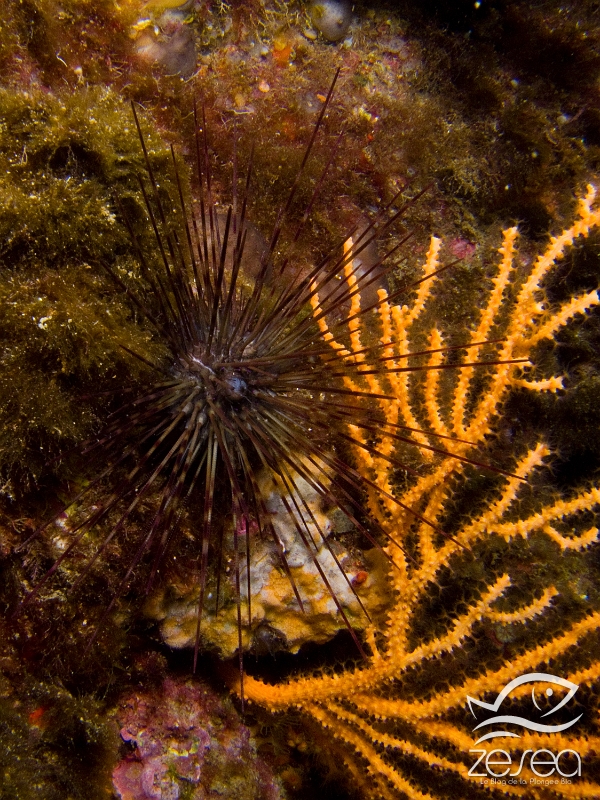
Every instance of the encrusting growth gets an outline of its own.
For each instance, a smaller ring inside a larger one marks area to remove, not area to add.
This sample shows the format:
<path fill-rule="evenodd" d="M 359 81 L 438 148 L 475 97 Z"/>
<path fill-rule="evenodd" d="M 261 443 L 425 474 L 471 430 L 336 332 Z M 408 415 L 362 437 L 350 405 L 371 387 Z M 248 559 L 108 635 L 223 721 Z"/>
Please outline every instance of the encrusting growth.
<path fill-rule="evenodd" d="M 477 507 L 469 521 L 444 534 L 456 487 L 474 471 L 462 458 L 476 459 L 502 413 L 503 403 L 512 389 L 555 392 L 563 386 L 559 377 L 537 378 L 533 366 L 514 363 L 516 359 L 529 359 L 538 343 L 554 337 L 569 321 L 600 303 L 596 291 L 577 296 L 553 310 L 543 300 L 542 284 L 578 237 L 585 237 L 600 225 L 595 189 L 591 185 L 579 202 L 577 220 L 549 243 L 524 279 L 517 272 L 516 227 L 504 231 L 498 270 L 478 322 L 470 334 L 470 346 L 488 340 L 498 362 L 492 368 L 463 366 L 460 370 L 445 370 L 448 354 L 440 328 L 426 321 L 436 277 L 421 283 L 412 306 L 392 306 L 381 289 L 378 311 L 380 344 L 393 366 L 383 378 L 370 369 L 364 346 L 368 334 L 358 313 L 361 299 L 355 294 L 347 318 L 343 344 L 319 314 L 319 297 L 313 299 L 314 312 L 331 347 L 362 370 L 344 378 L 348 390 L 366 389 L 378 398 L 376 416 L 386 420 L 374 432 L 348 424 L 358 467 L 368 486 L 368 505 L 373 519 L 393 537 L 386 549 L 391 561 L 392 605 L 383 631 L 370 626 L 365 636 L 371 654 L 368 663 L 336 674 L 321 674 L 272 685 L 246 676 L 245 697 L 275 712 L 296 707 L 330 732 L 340 746 L 351 774 L 373 796 L 423 799 L 441 796 L 440 781 L 450 781 L 455 796 L 478 794 L 477 778 L 467 777 L 475 738 L 464 714 L 467 698 L 499 692 L 505 684 L 523 673 L 553 671 L 543 667 L 561 662 L 560 675 L 576 684 L 588 684 L 600 678 L 600 661 L 588 654 L 573 663 L 573 650 L 600 627 L 600 611 L 580 612 L 565 622 L 558 608 L 559 588 L 553 585 L 539 586 L 528 600 L 510 591 L 517 579 L 501 565 L 432 632 L 419 623 L 432 595 L 447 583 L 449 570 L 465 570 L 482 544 L 494 537 L 514 546 L 544 535 L 557 555 L 585 549 L 597 541 L 598 530 L 584 513 L 600 504 L 600 488 L 592 487 L 565 498 L 545 498 L 536 506 L 522 500 L 550 452 L 543 442 L 521 455 L 513 469 L 515 476 L 498 476 L 495 493 L 487 507 Z M 487 624 L 503 634 L 527 624 L 529 634 L 509 660 L 505 658 L 465 668 L 465 643 Z M 600 748 L 600 737 L 570 731 L 566 734 L 530 733 L 513 738 L 503 737 L 501 747 L 517 759 L 529 748 L 572 749 L 584 759 Z M 421 465 L 401 492 L 390 459 L 405 442 L 398 425 L 419 429 Z M 586 779 L 585 770 L 581 778 L 544 788 L 560 797 L 598 797 L 599 785 Z M 530 795 L 532 773 L 526 763 L 520 775 L 524 782 L 493 787 L 512 795 Z M 437 272 L 440 239 L 432 238 L 424 270 L 426 275 Z M 406 369 L 417 357 L 426 369 L 418 373 Z M 523 698 L 532 688 L 525 683 L 512 694 Z M 448 454 L 441 453 L 440 438 L 448 445 Z M 346 278 L 350 286 L 354 278 L 349 267 Z M 425 678 L 433 670 L 437 683 Z"/>

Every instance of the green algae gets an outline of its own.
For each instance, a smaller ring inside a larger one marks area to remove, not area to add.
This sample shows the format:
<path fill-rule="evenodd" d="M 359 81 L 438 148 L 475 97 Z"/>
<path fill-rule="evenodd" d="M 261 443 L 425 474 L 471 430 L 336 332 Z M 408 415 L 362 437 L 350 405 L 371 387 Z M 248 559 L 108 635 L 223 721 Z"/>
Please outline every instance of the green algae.
<path fill-rule="evenodd" d="M 101 704 L 88 697 L 78 699 L 64 689 L 27 678 L 17 694 L 2 680 L 0 704 L 0 799 L 5 800 L 31 800 L 42 797 L 46 800 L 83 800 L 90 797 L 110 796 L 110 769 L 117 755 L 118 743 L 116 727 L 103 717 Z"/>
<path fill-rule="evenodd" d="M 102 266 L 108 264 L 127 280 L 135 280 L 138 268 L 126 229 L 115 208 L 115 193 L 128 209 L 144 243 L 147 232 L 133 175 L 141 166 L 140 145 L 130 109 L 110 90 L 97 88 L 60 96 L 3 90 L 0 95 L 0 261 L 1 337 L 3 342 L 0 399 L 0 474 L 10 493 L 18 492 L 40 476 L 44 463 L 86 435 L 94 418 L 93 403 L 82 401 L 82 395 L 120 386 L 139 375 L 141 366 L 121 349 L 122 344 L 147 355 L 159 354 L 148 333 L 140 325 Z M 148 130 L 151 159 L 158 168 L 163 168 L 167 153 L 161 142 Z"/>
<path fill-rule="evenodd" d="M 134 3 L 119 4 L 108 0 L 6 0 L 2 8 L 2 24 L 0 28 L 0 73 L 17 85 L 41 82 L 45 86 L 65 84 L 72 86 L 80 85 L 83 79 L 99 84 L 119 74 L 111 62 L 123 63 L 129 44 L 126 28 L 133 22 L 136 11 Z"/>

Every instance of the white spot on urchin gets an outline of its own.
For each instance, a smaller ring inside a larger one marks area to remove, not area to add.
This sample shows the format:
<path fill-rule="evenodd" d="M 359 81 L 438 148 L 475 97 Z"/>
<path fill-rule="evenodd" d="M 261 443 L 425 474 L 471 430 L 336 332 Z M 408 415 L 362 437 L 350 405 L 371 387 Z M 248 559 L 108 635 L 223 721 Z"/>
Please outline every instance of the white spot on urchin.
<path fill-rule="evenodd" d="M 66 550 L 69 545 L 69 541 L 60 536 L 52 537 L 51 543 L 54 550 L 58 553 L 62 553 Z"/>

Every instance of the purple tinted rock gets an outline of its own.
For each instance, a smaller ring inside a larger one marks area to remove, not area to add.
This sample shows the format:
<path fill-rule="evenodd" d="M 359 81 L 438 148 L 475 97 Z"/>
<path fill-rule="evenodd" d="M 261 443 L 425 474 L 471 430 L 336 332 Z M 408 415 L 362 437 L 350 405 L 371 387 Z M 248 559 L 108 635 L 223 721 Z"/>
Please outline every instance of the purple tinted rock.
<path fill-rule="evenodd" d="M 124 697 L 115 716 L 120 727 L 121 739 L 131 747 L 131 752 L 121 759 L 113 771 L 113 785 L 120 800 L 178 800 L 185 786 L 185 797 L 194 800 L 203 800 L 214 792 L 224 800 L 280 800 L 283 796 L 281 788 L 267 765 L 257 754 L 248 728 L 241 723 L 231 703 L 221 699 L 207 686 L 197 681 L 166 679 L 157 691 L 136 692 Z"/>

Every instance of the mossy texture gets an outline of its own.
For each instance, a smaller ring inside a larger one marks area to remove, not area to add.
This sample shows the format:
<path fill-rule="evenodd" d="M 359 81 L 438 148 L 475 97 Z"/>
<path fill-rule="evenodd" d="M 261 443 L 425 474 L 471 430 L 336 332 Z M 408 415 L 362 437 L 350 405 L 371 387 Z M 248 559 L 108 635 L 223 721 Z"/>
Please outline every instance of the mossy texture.
<path fill-rule="evenodd" d="M 0 472 L 11 493 L 29 485 L 59 450 L 82 439 L 89 432 L 102 390 L 109 391 L 115 381 L 125 382 L 139 373 L 140 364 L 126 354 L 120 344 L 147 353 L 151 347 L 149 334 L 138 325 L 102 265 L 114 266 L 127 279 L 133 279 L 137 270 L 126 228 L 116 217 L 115 194 L 130 208 L 134 221 L 141 216 L 133 176 L 140 163 L 141 154 L 130 108 L 110 90 L 97 88 L 60 96 L 3 90 L 0 97 L 0 299 L 1 303 L 0 336 L 3 342 L 0 393 Z M 166 158 L 163 146 L 158 143 L 159 160 Z"/>
<path fill-rule="evenodd" d="M 46 800 L 84 800 L 88 798 L 111 797 L 109 769 L 116 756 L 118 743 L 116 727 L 101 717 L 101 705 L 89 698 L 77 699 L 64 689 L 27 679 L 26 692 L 19 697 L 10 692 L 3 691 L 0 700 L 0 799 L 5 800 L 34 800 L 42 797 Z M 7 684 L 2 684 L 2 690 L 8 690 Z"/>
<path fill-rule="evenodd" d="M 84 72 L 87 80 L 99 83 L 109 80 L 114 73 L 112 60 L 122 61 L 128 45 L 127 29 L 136 14 L 135 4 L 127 2 L 120 4 L 107 0 L 69 0 L 58 2 L 54 0 L 8 0 L 3 4 L 0 34 L 0 71 L 5 79 L 17 85 L 34 85 L 40 82 L 47 86 L 56 82 L 74 86 L 81 83 Z"/>

